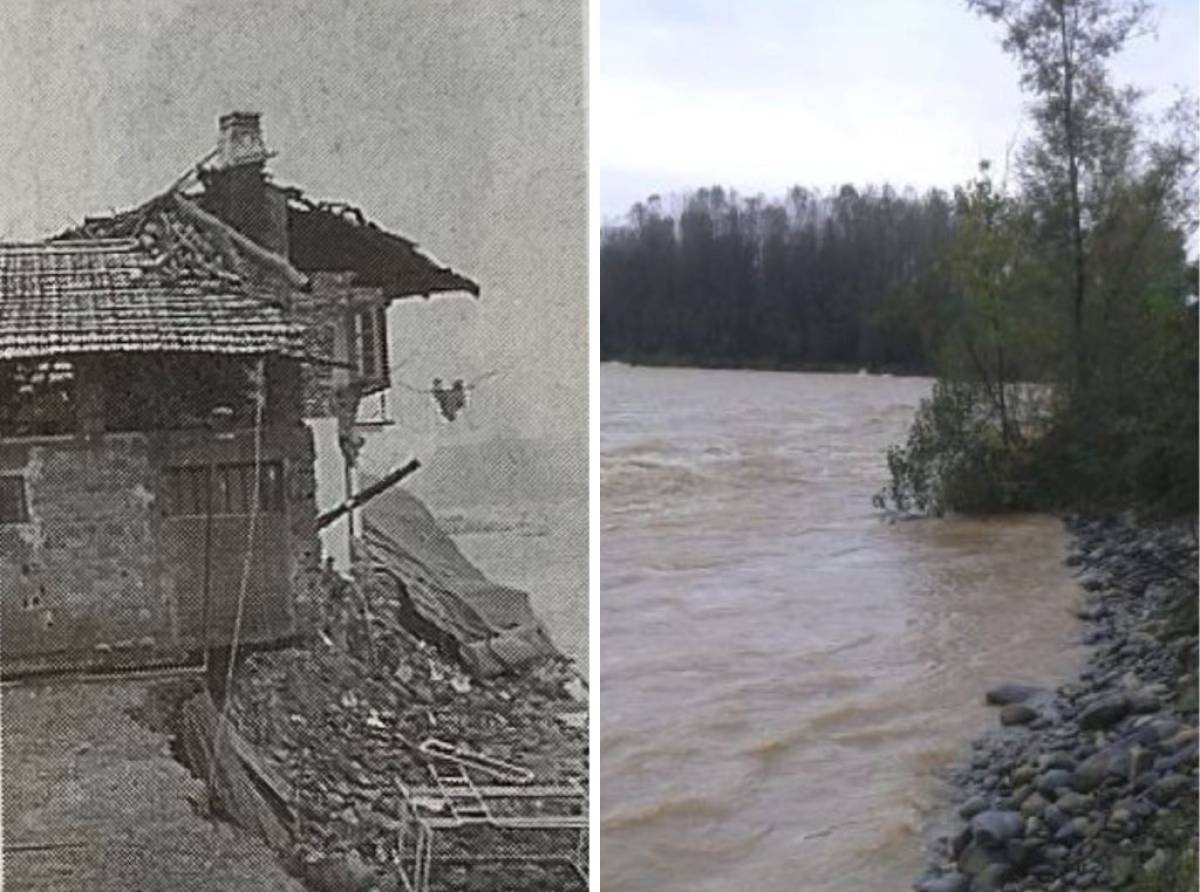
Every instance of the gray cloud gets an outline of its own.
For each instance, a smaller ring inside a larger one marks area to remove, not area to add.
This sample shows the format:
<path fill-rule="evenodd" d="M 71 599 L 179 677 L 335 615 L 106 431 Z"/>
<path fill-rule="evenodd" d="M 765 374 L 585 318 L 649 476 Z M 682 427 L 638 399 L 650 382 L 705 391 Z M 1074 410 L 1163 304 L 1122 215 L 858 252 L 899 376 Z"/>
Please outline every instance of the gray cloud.
<path fill-rule="evenodd" d="M 844 4 L 772 0 L 732 4 L 608 0 L 603 4 L 594 121 L 603 215 L 617 215 L 648 192 L 723 182 L 749 192 L 777 192 L 796 182 L 823 187 L 846 181 L 947 187 L 970 176 L 981 156 L 1000 161 L 1009 142 L 1020 133 L 1023 101 L 1014 64 L 1001 52 L 998 29 L 972 15 L 959 0 L 860 0 Z M 1195 88 L 1197 59 L 1197 7 L 1191 0 L 1171 0 L 1160 7 L 1158 36 L 1133 44 L 1117 63 L 1117 78 L 1152 88 L 1151 107 L 1167 102 L 1176 83 Z"/>

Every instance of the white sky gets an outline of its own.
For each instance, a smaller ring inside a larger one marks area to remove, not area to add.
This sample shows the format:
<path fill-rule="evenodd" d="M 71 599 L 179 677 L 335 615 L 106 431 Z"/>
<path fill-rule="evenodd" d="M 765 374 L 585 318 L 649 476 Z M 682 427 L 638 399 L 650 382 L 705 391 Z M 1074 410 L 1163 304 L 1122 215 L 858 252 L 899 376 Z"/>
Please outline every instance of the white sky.
<path fill-rule="evenodd" d="M 827 188 L 843 182 L 949 187 L 971 176 L 982 156 L 1001 164 L 1007 144 L 1022 130 L 1022 102 L 1016 64 L 1000 49 L 1001 29 L 969 12 L 961 0 L 857 0 L 839 3 L 823 0 L 603 0 L 593 101 L 593 146 L 600 174 L 601 214 L 607 219 L 624 214 L 632 203 L 654 192 L 666 193 L 718 183 L 749 193 L 779 194 L 794 184 Z M 1161 0 L 1157 9 L 1158 34 L 1130 45 L 1116 64 L 1117 79 L 1151 90 L 1147 109 L 1168 104 L 1179 84 L 1197 92 L 1198 20 L 1196 0 Z"/>

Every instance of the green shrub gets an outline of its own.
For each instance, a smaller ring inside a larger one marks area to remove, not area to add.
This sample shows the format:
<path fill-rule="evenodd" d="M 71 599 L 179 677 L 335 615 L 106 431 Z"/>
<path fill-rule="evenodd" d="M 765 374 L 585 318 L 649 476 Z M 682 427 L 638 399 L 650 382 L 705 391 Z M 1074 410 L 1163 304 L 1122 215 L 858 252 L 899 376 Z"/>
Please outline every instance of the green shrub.
<path fill-rule="evenodd" d="M 874 499 L 875 506 L 905 513 L 941 514 L 945 512 L 984 513 L 1031 509 L 1037 506 L 1038 489 L 1035 485 L 1034 454 L 1021 438 L 1006 436 L 1001 421 L 992 410 L 990 398 L 982 385 L 969 381 L 937 381 L 932 396 L 922 401 L 904 445 L 891 447 L 887 454 L 890 481 Z"/>

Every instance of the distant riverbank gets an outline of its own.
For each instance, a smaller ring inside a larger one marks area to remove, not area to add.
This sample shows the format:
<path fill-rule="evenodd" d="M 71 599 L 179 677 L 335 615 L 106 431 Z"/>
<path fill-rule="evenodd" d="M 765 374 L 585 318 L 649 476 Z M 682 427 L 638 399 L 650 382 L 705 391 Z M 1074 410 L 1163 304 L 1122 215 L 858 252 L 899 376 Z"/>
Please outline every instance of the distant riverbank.
<path fill-rule="evenodd" d="M 864 370 L 870 374 L 890 375 L 894 377 L 926 377 L 931 374 L 930 370 L 912 366 L 894 365 L 866 366 L 859 364 L 831 362 L 808 362 L 786 361 L 767 358 L 745 358 L 695 357 L 686 355 L 666 354 L 634 354 L 608 355 L 602 352 L 601 363 L 654 368 L 688 368 L 706 370 L 783 372 L 841 374 L 856 374 Z"/>

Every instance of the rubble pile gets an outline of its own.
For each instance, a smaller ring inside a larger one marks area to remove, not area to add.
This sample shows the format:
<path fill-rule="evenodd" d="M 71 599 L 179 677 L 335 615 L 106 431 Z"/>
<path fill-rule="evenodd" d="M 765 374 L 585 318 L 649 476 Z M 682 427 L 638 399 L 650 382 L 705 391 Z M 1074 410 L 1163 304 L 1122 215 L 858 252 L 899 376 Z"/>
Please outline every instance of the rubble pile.
<path fill-rule="evenodd" d="M 438 649 L 414 636 L 403 624 L 403 593 L 369 573 L 355 572 L 359 583 L 331 579 L 313 637 L 303 646 L 254 654 L 239 668 L 230 699 L 229 712 L 236 729 L 258 749 L 290 810 L 297 871 L 316 888 L 396 889 L 395 861 L 401 800 L 396 780 L 415 786 L 430 783 L 429 760 L 418 748 L 431 737 L 530 770 L 537 785 L 577 780 L 586 788 L 587 766 L 586 693 L 570 662 L 562 657 L 547 658 L 523 672 L 483 680 L 471 676 Z M 566 867 L 485 866 L 441 870 L 434 888 L 569 889 L 582 884 Z M 477 839 L 478 851 L 486 851 L 487 839 Z"/>
<path fill-rule="evenodd" d="M 1092 648 L 1080 676 L 1050 692 L 1011 683 L 987 692 L 987 702 L 1000 707 L 998 730 L 976 741 L 970 763 L 953 769 L 950 778 L 961 793 L 961 833 L 941 839 L 930 871 L 914 887 L 922 892 L 986 892 L 990 890 L 1168 890 L 1195 888 L 1197 805 L 1197 704 L 1196 551 L 1194 537 L 1175 528 L 1141 528 L 1127 519 L 1075 520 L 1069 524 L 1078 546 L 1067 562 L 1078 569 L 1084 596 L 1077 615 L 1088 625 L 1083 641 Z"/>

